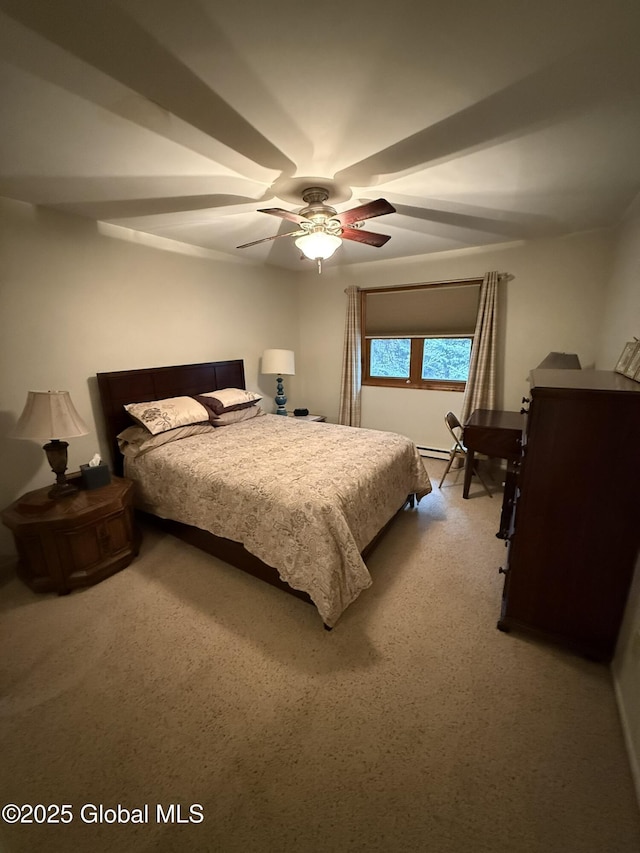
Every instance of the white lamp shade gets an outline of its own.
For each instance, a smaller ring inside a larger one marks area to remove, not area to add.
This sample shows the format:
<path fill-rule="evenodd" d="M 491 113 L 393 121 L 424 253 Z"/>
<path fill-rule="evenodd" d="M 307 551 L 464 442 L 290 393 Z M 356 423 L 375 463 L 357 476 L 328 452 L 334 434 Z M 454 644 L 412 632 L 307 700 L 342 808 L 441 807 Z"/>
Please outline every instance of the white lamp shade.
<path fill-rule="evenodd" d="M 295 240 L 295 244 L 303 253 L 308 258 L 312 260 L 325 260 L 331 257 L 334 253 L 342 244 L 341 238 L 321 231 L 317 231 L 300 237 Z"/>
<path fill-rule="evenodd" d="M 262 358 L 262 374 L 295 375 L 295 367 L 294 352 L 289 350 L 279 349 L 268 349 L 264 351 Z"/>
<path fill-rule="evenodd" d="M 17 438 L 40 440 L 74 437 L 88 434 L 89 430 L 73 405 L 68 391 L 29 391 L 25 406 L 13 432 L 13 436 Z"/>

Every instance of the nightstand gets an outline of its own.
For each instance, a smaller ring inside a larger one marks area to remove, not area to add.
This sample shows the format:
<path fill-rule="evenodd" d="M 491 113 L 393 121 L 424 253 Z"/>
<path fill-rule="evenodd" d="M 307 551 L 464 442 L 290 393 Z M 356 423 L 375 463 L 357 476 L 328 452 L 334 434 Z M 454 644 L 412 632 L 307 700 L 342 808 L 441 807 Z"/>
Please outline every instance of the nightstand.
<path fill-rule="evenodd" d="M 309 421 L 320 422 L 326 422 L 326 416 L 310 414 L 305 416 L 296 416 L 291 412 L 287 412 L 288 416 L 294 418 L 298 421 L 304 421 L 311 422 Z"/>
<path fill-rule="evenodd" d="M 50 486 L 25 494 L 2 512 L 2 521 L 13 533 L 19 558 L 18 575 L 35 592 L 56 592 L 61 595 L 81 587 L 92 586 L 129 565 L 139 551 L 139 536 L 135 527 L 133 509 L 133 482 L 113 476 L 109 484 L 92 490 L 80 489 L 76 494 L 53 501 L 48 496 Z"/>

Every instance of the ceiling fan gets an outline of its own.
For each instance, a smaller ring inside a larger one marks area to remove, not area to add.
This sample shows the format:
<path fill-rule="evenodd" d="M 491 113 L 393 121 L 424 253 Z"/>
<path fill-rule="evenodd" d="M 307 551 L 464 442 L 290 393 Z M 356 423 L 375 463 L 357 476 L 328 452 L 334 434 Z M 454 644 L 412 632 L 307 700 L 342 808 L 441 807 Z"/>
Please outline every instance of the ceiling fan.
<path fill-rule="evenodd" d="M 362 225 L 365 220 L 386 214 L 395 212 L 395 208 L 383 198 L 375 200 L 339 213 L 332 207 L 326 204 L 329 194 L 326 189 L 319 187 L 311 187 L 303 191 L 302 198 L 306 206 L 297 213 L 278 208 L 262 209 L 258 211 L 279 217 L 295 223 L 299 226 L 297 230 L 250 242 L 237 247 L 241 249 L 283 237 L 296 237 L 295 243 L 306 258 L 317 261 L 319 273 L 321 270 L 321 263 L 330 257 L 341 244 L 342 238 L 381 248 L 391 237 L 390 236 L 362 230 Z"/>

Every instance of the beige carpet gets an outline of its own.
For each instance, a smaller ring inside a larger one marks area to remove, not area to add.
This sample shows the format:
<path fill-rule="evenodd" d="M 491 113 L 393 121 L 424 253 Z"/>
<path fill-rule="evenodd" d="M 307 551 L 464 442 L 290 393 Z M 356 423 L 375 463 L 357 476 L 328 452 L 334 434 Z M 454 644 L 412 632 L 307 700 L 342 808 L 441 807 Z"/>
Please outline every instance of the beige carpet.
<path fill-rule="evenodd" d="M 416 510 L 402 514 L 368 563 L 375 582 L 348 610 L 332 634 L 324 631 L 315 609 L 167 536 L 146 530 L 141 557 L 124 572 L 89 590 L 62 597 L 34 595 L 12 576 L 2 586 L 2 699 L 0 703 L 1 802 L 70 804 L 73 821 L 65 825 L 0 825 L 0 849 L 3 853 L 123 851 L 254 851 L 280 853 L 371 851 L 428 851 L 432 853 L 624 853 L 640 852 L 640 818 L 630 775 L 608 669 L 525 637 L 497 632 L 504 544 L 496 538 L 501 496 L 489 499 L 477 485 L 468 501 L 461 500 L 461 474 L 437 490 L 442 463 L 428 461 L 435 491 Z M 148 824 L 90 823 L 94 810 L 84 804 L 140 809 L 149 805 Z M 156 805 L 181 804 L 180 819 L 188 820 L 190 804 L 201 804 L 204 822 L 165 824 L 157 821 Z"/>

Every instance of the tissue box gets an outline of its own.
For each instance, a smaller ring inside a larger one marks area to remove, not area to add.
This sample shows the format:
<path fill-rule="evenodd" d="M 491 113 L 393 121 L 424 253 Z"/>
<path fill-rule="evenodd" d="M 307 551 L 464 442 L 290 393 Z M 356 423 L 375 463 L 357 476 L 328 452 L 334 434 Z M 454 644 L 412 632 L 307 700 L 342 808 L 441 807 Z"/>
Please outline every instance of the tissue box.
<path fill-rule="evenodd" d="M 106 463 L 102 462 L 94 467 L 87 464 L 80 465 L 80 469 L 84 488 L 89 490 L 98 488 L 109 484 L 111 476 L 110 471 Z"/>

